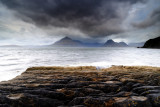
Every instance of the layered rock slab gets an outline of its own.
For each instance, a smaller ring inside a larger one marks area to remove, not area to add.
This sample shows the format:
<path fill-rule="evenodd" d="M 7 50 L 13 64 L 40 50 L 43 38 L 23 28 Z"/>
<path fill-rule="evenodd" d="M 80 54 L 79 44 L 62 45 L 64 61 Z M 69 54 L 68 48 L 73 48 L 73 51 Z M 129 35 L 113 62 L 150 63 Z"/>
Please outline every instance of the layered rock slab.
<path fill-rule="evenodd" d="M 67 68 L 59 67 L 39 67 L 35 68 L 30 68 L 20 75 L 12 80 L 3 82 L 0 83 L 0 107 L 73 107 L 131 107 L 143 107 L 141 106 L 150 107 L 160 107 L 160 87 L 153 84 L 153 85 L 144 80 L 140 80 L 135 78 L 131 78 L 131 74 L 137 71 L 128 72 L 127 75 L 124 75 L 120 72 L 116 74 L 112 73 L 109 71 L 96 69 L 96 67 L 71 67 Z M 127 70 L 123 68 L 124 72 Z M 116 73 L 116 68 L 115 71 Z"/>

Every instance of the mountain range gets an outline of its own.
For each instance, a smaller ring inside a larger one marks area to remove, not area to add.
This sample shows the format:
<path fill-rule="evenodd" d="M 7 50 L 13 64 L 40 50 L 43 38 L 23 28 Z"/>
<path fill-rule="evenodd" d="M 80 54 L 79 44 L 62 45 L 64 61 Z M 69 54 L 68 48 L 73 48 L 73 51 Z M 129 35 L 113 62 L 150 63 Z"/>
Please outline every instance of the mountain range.
<path fill-rule="evenodd" d="M 102 45 L 103 44 L 97 43 L 85 43 L 78 40 L 74 40 L 68 37 L 66 37 L 62 38 L 62 39 L 58 41 L 51 45 L 53 46 L 66 47 L 98 47 Z"/>
<path fill-rule="evenodd" d="M 103 46 L 104 47 L 128 47 L 128 45 L 124 42 L 115 42 L 111 39 L 107 41 Z"/>
<path fill-rule="evenodd" d="M 149 40 L 145 42 L 135 43 L 126 44 L 125 42 L 116 42 L 111 39 L 107 41 L 104 43 L 90 43 L 80 42 L 82 41 L 72 39 L 68 37 L 65 37 L 54 43 L 50 45 L 45 45 L 43 46 L 48 46 L 63 47 L 131 47 L 146 48 L 153 48 L 160 49 L 160 36 L 158 37 L 153 39 L 149 39 Z M 1 46 L 0 47 L 22 47 L 18 45 L 3 45 Z M 28 48 L 28 45 L 27 46 Z"/>
<path fill-rule="evenodd" d="M 58 41 L 53 44 L 52 45 L 52 46 L 67 47 L 128 47 L 128 45 L 124 42 L 114 42 L 113 40 L 109 40 L 105 43 L 104 44 L 98 43 L 86 43 L 76 40 L 74 40 L 68 37 L 66 37 L 62 38 L 62 39 Z"/>

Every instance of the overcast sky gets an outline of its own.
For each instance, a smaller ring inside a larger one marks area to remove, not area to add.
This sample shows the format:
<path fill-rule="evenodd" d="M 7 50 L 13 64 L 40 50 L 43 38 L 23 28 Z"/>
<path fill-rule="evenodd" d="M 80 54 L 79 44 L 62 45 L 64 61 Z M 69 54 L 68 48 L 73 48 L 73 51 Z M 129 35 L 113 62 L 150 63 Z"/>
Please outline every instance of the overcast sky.
<path fill-rule="evenodd" d="M 77 39 L 86 42 L 100 42 L 102 43 L 109 39 L 112 39 L 119 42 L 123 41 L 127 43 L 136 42 L 143 42 L 151 38 L 154 38 L 160 36 L 160 0 L 0 0 L 0 45 L 40 45 L 51 44 L 56 41 L 63 37 L 68 36 L 74 39 Z"/>

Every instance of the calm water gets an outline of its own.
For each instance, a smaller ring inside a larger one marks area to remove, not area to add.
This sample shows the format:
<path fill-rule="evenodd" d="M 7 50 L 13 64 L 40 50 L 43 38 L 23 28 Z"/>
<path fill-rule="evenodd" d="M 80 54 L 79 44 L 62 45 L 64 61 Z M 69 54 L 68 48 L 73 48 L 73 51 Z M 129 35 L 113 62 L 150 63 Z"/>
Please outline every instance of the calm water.
<path fill-rule="evenodd" d="M 35 48 L 23 47 L 1 47 L 0 50 L 0 81 L 7 80 L 11 79 L 25 71 L 28 67 L 39 66 L 81 66 L 79 65 L 86 66 L 91 65 L 99 67 L 109 67 L 112 65 L 127 65 L 131 66 L 132 65 L 136 65 L 141 66 L 139 65 L 150 66 L 156 66 L 160 67 L 160 50 L 156 49 L 148 49 L 128 48 L 63 48 L 43 47 L 33 47 Z"/>

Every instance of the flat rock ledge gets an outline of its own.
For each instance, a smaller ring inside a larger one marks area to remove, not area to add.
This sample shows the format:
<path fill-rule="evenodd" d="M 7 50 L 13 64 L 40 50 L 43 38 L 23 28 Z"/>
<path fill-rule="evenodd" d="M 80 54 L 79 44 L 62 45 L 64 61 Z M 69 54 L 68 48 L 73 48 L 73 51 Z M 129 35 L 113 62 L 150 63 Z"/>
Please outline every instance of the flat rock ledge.
<path fill-rule="evenodd" d="M 160 107 L 160 85 L 159 87 L 160 79 L 160 68 L 138 67 L 132 67 L 114 66 L 108 69 L 98 69 L 95 67 L 65 67 L 67 68 L 61 67 L 35 67 L 27 69 L 24 73 L 9 81 L 4 81 L 0 83 L 0 107 Z"/>

